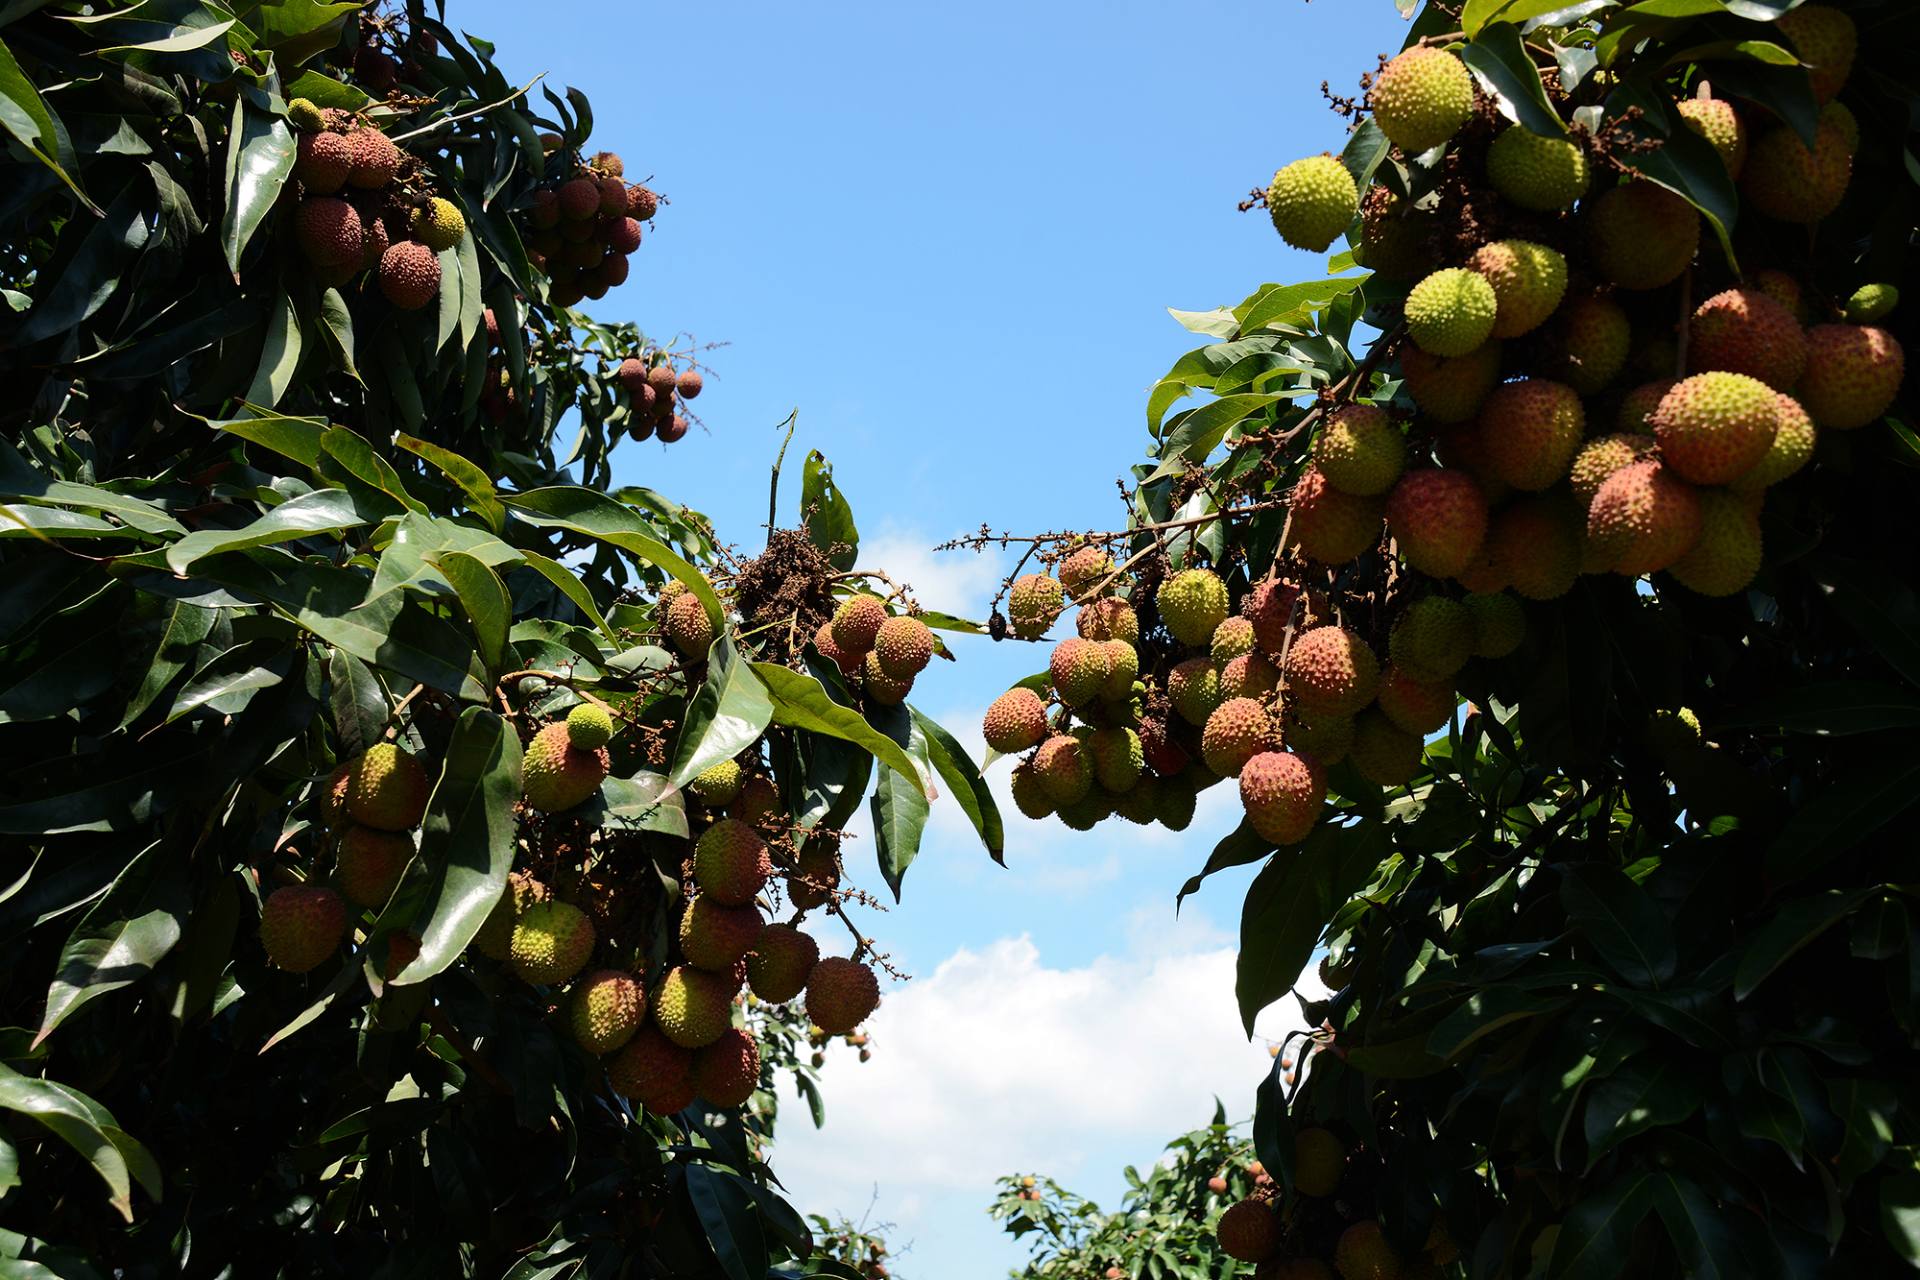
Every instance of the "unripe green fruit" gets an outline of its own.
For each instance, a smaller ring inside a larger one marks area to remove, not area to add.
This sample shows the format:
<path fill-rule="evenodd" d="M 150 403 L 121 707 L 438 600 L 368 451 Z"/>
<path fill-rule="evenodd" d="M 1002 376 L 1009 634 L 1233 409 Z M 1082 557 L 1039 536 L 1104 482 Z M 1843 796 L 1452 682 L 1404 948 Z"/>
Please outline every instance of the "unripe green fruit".
<path fill-rule="evenodd" d="M 1303 712 L 1298 706 L 1289 707 L 1283 726 L 1283 740 L 1287 749 L 1321 766 L 1330 766 L 1344 760 L 1351 747 L 1353 732 L 1352 717 L 1323 711 Z"/>
<path fill-rule="evenodd" d="M 1487 158 L 1488 176 L 1496 191 L 1509 201 L 1525 209 L 1548 212 L 1570 208 L 1588 189 L 1591 174 L 1585 151 L 1565 137 L 1546 137 L 1516 125 L 1505 129 L 1489 147 Z"/>
<path fill-rule="evenodd" d="M 566 722 L 570 745 L 575 748 L 589 751 L 604 746 L 612 738 L 614 727 L 613 722 L 606 708 L 596 703 L 584 702 L 571 709 Z"/>
<path fill-rule="evenodd" d="M 584 977 L 572 990 L 569 1003 L 569 1023 L 576 1042 L 589 1053 L 604 1054 L 617 1050 L 629 1041 L 642 1024 L 645 1011 L 645 998 L 640 982 L 631 974 L 615 970 L 601 970 Z"/>
<path fill-rule="evenodd" d="M 1846 194 L 1852 171 L 1852 151 L 1842 130 L 1834 122 L 1824 121 L 1817 128 L 1815 145 L 1810 149 L 1790 126 L 1778 125 L 1761 134 L 1753 147 L 1739 186 L 1748 203 L 1768 217 L 1793 224 L 1812 224 L 1825 218 L 1836 210 Z"/>
<path fill-rule="evenodd" d="M 734 760 L 724 760 L 709 767 L 687 783 L 686 790 L 699 803 L 709 808 L 721 808 L 731 803 L 739 794 L 745 782 L 746 775 L 740 764 Z"/>
<path fill-rule="evenodd" d="M 425 812 L 429 793 L 429 782 L 425 771 L 414 757 L 391 742 L 381 742 L 371 747 L 355 762 L 348 780 L 346 799 L 347 812 L 358 824 L 384 831 L 401 831 L 417 826 Z"/>
<path fill-rule="evenodd" d="M 707 829 L 696 842 L 693 861 L 693 876 L 704 897 L 719 905 L 738 907 L 750 904 L 772 875 L 772 865 L 768 845 L 750 825 L 732 818 L 724 818 Z"/>
<path fill-rule="evenodd" d="M 1175 710 L 1183 719 L 1197 726 L 1203 726 L 1220 700 L 1219 677 L 1209 658 L 1192 658 L 1175 665 L 1168 673 L 1167 691 Z"/>
<path fill-rule="evenodd" d="M 1378 708 L 1394 726 L 1406 732 L 1422 736 L 1439 731 L 1451 721 L 1457 701 L 1453 687 L 1443 682 L 1431 682 L 1396 666 L 1384 672 L 1376 700 Z"/>
<path fill-rule="evenodd" d="M 1059 581 L 1067 594 L 1077 597 L 1100 582 L 1114 570 L 1112 556 L 1102 547 L 1095 545 L 1079 547 L 1061 563 L 1058 572 Z"/>
<path fill-rule="evenodd" d="M 1781 392 L 1776 397 L 1776 432 L 1766 454 L 1748 471 L 1730 484 L 1730 491 L 1752 496 L 1796 473 L 1812 458 L 1816 441 L 1816 431 L 1813 421 L 1799 401 Z"/>
<path fill-rule="evenodd" d="M 1370 1220 L 1353 1223 L 1343 1232 L 1336 1245 L 1335 1265 L 1343 1280 L 1399 1280 L 1402 1268 L 1402 1261 L 1386 1239 L 1378 1223 Z"/>
<path fill-rule="evenodd" d="M 1397 666 L 1430 679 L 1445 679 L 1457 673 L 1471 657 L 1473 644 L 1472 618 L 1463 604 L 1442 596 L 1426 596 L 1410 605 L 1394 626 L 1389 640 L 1391 659 Z"/>
<path fill-rule="evenodd" d="M 297 97 L 288 102 L 287 117 L 293 128 L 309 133 L 314 133 L 324 128 L 326 118 L 321 108 L 311 100 L 304 97 Z"/>
<path fill-rule="evenodd" d="M 1131 644 L 1118 639 L 1099 642 L 1108 659 L 1108 675 L 1101 689 L 1101 698 L 1110 703 L 1124 702 L 1133 696 L 1135 684 L 1139 675 L 1139 663 L 1138 654 Z"/>
<path fill-rule="evenodd" d="M 510 874 L 493 909 L 474 938 L 474 946 L 484 955 L 497 961 L 505 961 L 509 955 L 513 929 L 520 915 L 531 906 L 551 899 L 551 890 L 526 871 L 518 871 Z"/>
<path fill-rule="evenodd" d="M 1848 299 L 1845 309 L 1846 319 L 1857 324 L 1865 324 L 1880 320 L 1893 311 L 1899 302 L 1899 290 L 1895 285 L 1888 283 L 1871 283 L 1860 286 Z"/>
<path fill-rule="evenodd" d="M 1215 629 L 1209 643 L 1209 655 L 1214 665 L 1222 670 L 1235 659 L 1253 652 L 1257 640 L 1253 623 L 1245 617 L 1229 617 L 1221 622 Z"/>
<path fill-rule="evenodd" d="M 662 981 L 654 1001 L 654 1019 L 664 1036 L 674 1044 L 687 1049 L 701 1048 L 716 1041 L 731 1024 L 734 989 L 733 977 L 680 965 L 671 970 Z"/>
<path fill-rule="evenodd" d="M 450 201 L 436 196 L 414 210 L 411 216 L 410 227 L 413 235 L 430 249 L 437 251 L 455 248 L 465 236 L 466 224 L 462 211 Z"/>
<path fill-rule="evenodd" d="M 1718 99 L 1691 98 L 1680 101 L 1677 109 L 1684 125 L 1710 143 L 1719 156 L 1730 177 L 1737 181 L 1741 176 L 1748 150 L 1748 139 L 1745 124 L 1731 103 Z"/>
<path fill-rule="evenodd" d="M 1432 273 L 1413 287 L 1405 301 L 1405 315 L 1410 335 L 1422 350 L 1437 356 L 1460 357 L 1480 347 L 1493 334 L 1498 308 L 1497 296 L 1488 280 L 1477 272 L 1461 268 L 1448 268 Z"/>
<path fill-rule="evenodd" d="M 530 983 L 550 985 L 566 982 L 581 970 L 591 955 L 596 939 L 594 928 L 583 912 L 566 903 L 547 901 L 532 905 L 520 914 L 513 931 L 509 949 L 509 960 L 516 973 Z"/>
<path fill-rule="evenodd" d="M 1623 370 L 1630 354 L 1632 337 L 1630 321 L 1623 309 L 1609 298 L 1591 297 L 1573 299 L 1561 307 L 1552 332 L 1553 373 L 1581 395 L 1593 395 L 1610 385 Z"/>
<path fill-rule="evenodd" d="M 1109 726 L 1097 729 L 1088 735 L 1085 746 L 1094 776 L 1102 788 L 1111 793 L 1122 793 L 1131 789 L 1139 780 L 1143 767 L 1143 747 L 1139 735 L 1130 728 Z"/>
<path fill-rule="evenodd" d="M 1017 809 L 1029 819 L 1038 820 L 1051 816 L 1055 810 L 1055 804 L 1050 795 L 1044 779 L 1032 764 L 1023 763 L 1014 769 L 1010 781 L 1010 789 Z"/>
<path fill-rule="evenodd" d="M 1691 549 L 1670 567 L 1669 572 L 1683 585 L 1700 594 L 1712 597 L 1731 596 L 1745 589 L 1757 574 L 1763 559 L 1762 530 L 1755 511 L 1743 497 L 1727 492 L 1709 489 L 1700 494 L 1702 522 L 1701 534 Z"/>
<path fill-rule="evenodd" d="M 1492 336 L 1503 339 L 1517 337 L 1530 332 L 1546 321 L 1558 307 L 1566 289 L 1568 277 L 1566 259 L 1551 248 L 1525 240 L 1511 239 L 1484 244 L 1473 256 L 1470 266 L 1493 287 L 1497 306 Z"/>
<path fill-rule="evenodd" d="M 714 638 L 714 627 L 705 607 L 696 595 L 689 591 L 678 595 L 668 604 L 662 627 L 663 634 L 673 648 L 686 658 L 696 661 L 705 659 Z"/>
<path fill-rule="evenodd" d="M 541 813 L 559 813 L 576 807 L 597 792 L 609 769 L 609 758 L 605 748 L 586 750 L 573 746 L 565 722 L 545 726 L 527 747 L 522 764 L 523 789 L 527 805 Z"/>
<path fill-rule="evenodd" d="M 1462 423 L 1474 417 L 1488 393 L 1499 381 L 1503 344 L 1492 339 L 1464 355 L 1453 359 L 1434 355 L 1416 346 L 1403 347 L 1400 353 L 1401 370 L 1406 391 L 1423 413 L 1442 423 Z"/>
<path fill-rule="evenodd" d="M 1474 99 L 1472 79 L 1462 62 L 1450 52 L 1418 45 L 1399 54 L 1379 73 L 1371 92 L 1375 121 L 1391 142 L 1409 155 L 1418 155 L 1452 138 L 1471 113 Z"/>
<path fill-rule="evenodd" d="M 1315 1197 L 1331 1196 L 1337 1188 L 1344 1171 L 1346 1152 L 1341 1141 L 1326 1129 L 1315 1127 L 1299 1130 L 1295 1136 L 1294 1187 L 1300 1194 Z"/>
<path fill-rule="evenodd" d="M 1330 484 L 1345 493 L 1365 497 L 1382 495 L 1390 490 L 1404 468 L 1406 456 L 1405 438 L 1385 412 L 1371 405 L 1347 404 L 1328 415 L 1313 448 L 1314 463 Z"/>
<path fill-rule="evenodd" d="M 1274 227 L 1290 246 L 1312 252 L 1322 252 L 1344 233 L 1358 211 L 1359 193 L 1353 177 L 1344 164 L 1329 154 L 1298 160 L 1277 171 L 1267 192 L 1267 204 Z"/>
<path fill-rule="evenodd" d="M 1857 52 L 1858 33 L 1852 18 L 1845 12 L 1829 5 L 1805 4 L 1780 15 L 1775 25 L 1810 69 L 1811 83 L 1816 99 L 1823 102 L 1830 101 L 1847 81 Z"/>
<path fill-rule="evenodd" d="M 1076 628 L 1081 638 L 1098 641 L 1121 641 L 1129 645 L 1137 645 L 1139 638 L 1139 625 L 1136 610 L 1126 601 L 1110 597 L 1092 601 L 1082 607 L 1076 615 Z"/>
<path fill-rule="evenodd" d="M 1525 636 L 1525 617 L 1523 608 L 1515 597 L 1504 593 L 1469 594 L 1462 601 L 1473 624 L 1473 656 L 1485 658 L 1503 658 L 1518 649 Z"/>
<path fill-rule="evenodd" d="M 1516 489 L 1535 491 L 1546 489 L 1566 477 L 1585 434 L 1585 417 L 1580 399 L 1570 387 L 1545 379 L 1526 379 L 1497 386 L 1484 404 L 1479 425 L 1486 461 L 1500 480 Z"/>
<path fill-rule="evenodd" d="M 1187 646 L 1202 646 L 1208 644 L 1215 629 L 1228 615 L 1228 597 L 1225 585 L 1211 570 L 1195 568 L 1182 571 L 1162 582 L 1156 594 L 1156 602 L 1163 622 L 1176 639 Z"/>
<path fill-rule="evenodd" d="M 1080 742 L 1072 736 L 1057 733 L 1042 743 L 1033 761 L 1033 767 L 1049 800 L 1057 807 L 1071 804 L 1084 798 L 1092 787 L 1091 764 Z"/>

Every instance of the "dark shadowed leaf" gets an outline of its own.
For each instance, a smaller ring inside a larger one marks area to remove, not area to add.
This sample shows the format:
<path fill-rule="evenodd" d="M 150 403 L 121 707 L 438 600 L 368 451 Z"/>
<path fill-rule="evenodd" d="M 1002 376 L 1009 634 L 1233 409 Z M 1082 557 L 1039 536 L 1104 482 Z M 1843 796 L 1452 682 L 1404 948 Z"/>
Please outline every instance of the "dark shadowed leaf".
<path fill-rule="evenodd" d="M 765 685 L 740 655 L 729 636 L 723 633 L 714 640 L 709 652 L 706 677 L 690 703 L 677 742 L 669 777 L 672 784 L 679 788 L 710 767 L 735 756 L 752 744 L 772 721 L 776 709 Z"/>
<path fill-rule="evenodd" d="M 1595 864 L 1568 868 L 1563 878 L 1561 895 L 1571 923 L 1589 940 L 1613 969 L 1635 986 L 1658 987 L 1672 977 L 1677 959 L 1670 923 L 1655 902 L 1632 880 L 1614 868 Z"/>

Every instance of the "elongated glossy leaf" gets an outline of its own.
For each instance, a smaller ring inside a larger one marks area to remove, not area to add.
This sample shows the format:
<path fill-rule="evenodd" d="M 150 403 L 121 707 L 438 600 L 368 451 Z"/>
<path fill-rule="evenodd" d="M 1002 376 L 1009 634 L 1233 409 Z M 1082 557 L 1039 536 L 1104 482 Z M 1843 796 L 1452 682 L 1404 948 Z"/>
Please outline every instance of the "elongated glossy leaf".
<path fill-rule="evenodd" d="M 548 579 L 582 612 L 615 648 L 620 647 L 621 641 L 599 609 L 590 592 L 575 574 L 560 563 L 532 551 L 522 550 L 520 554 L 524 563 Z"/>
<path fill-rule="evenodd" d="M 218 610 L 204 608 L 182 601 L 171 604 L 168 618 L 162 629 L 153 653 L 144 670 L 140 685 L 122 713 L 121 727 L 125 728 L 139 718 L 192 662 L 197 649 L 212 631 L 220 615 Z"/>
<path fill-rule="evenodd" d="M 1656 987 L 1671 979 L 1678 959 L 1671 928 L 1666 916 L 1636 883 L 1612 867 L 1594 864 L 1569 868 L 1563 878 L 1561 896 L 1571 924 L 1581 932 L 1614 970 L 1635 986 Z"/>
<path fill-rule="evenodd" d="M 1907 811 L 1920 797 L 1920 751 L 1908 751 L 1862 766 L 1806 800 L 1788 820 L 1767 850 L 1767 866 L 1782 883 L 1808 874 L 1853 847 Z"/>
<path fill-rule="evenodd" d="M 511 725 L 490 710 L 470 706 L 457 721 L 422 825 L 421 856 L 434 878 L 414 930 L 420 941 L 419 953 L 392 981 L 400 985 L 425 981 L 450 966 L 471 941 L 498 900 L 512 863 L 516 834 L 515 807 L 521 796 L 521 745 Z"/>
<path fill-rule="evenodd" d="M 828 558 L 837 570 L 846 571 L 855 567 L 859 544 L 859 534 L 850 505 L 834 480 L 832 466 L 818 450 L 812 450 L 805 459 L 801 491 L 801 516 L 810 539 Z"/>
<path fill-rule="evenodd" d="M 686 838 L 690 832 L 683 794 L 670 787 L 664 775 L 644 771 L 629 779 L 610 777 L 602 784 L 602 796 L 607 820 L 614 825 Z"/>
<path fill-rule="evenodd" d="M 0 41 L 0 125 L 31 154 L 54 173 L 94 212 L 99 211 L 70 171 L 73 161 L 71 154 L 63 155 L 64 131 L 32 81 L 4 43 Z"/>
<path fill-rule="evenodd" d="M 399 473 L 358 434 L 341 427 L 328 427 L 321 436 L 317 465 L 323 475 L 332 478 L 339 472 L 343 472 L 392 499 L 402 509 L 423 515 L 427 514 L 427 506 L 412 495 Z"/>
<path fill-rule="evenodd" d="M 507 499 L 505 503 L 523 518 L 535 524 L 565 528 L 627 550 L 662 569 L 689 588 L 704 605 L 717 631 L 725 622 L 724 608 L 703 574 L 658 539 L 634 511 L 591 490 L 569 486 L 533 490 Z"/>
<path fill-rule="evenodd" d="M 1502 21 L 1479 31 L 1471 42 L 1460 51 L 1461 58 L 1485 92 L 1494 99 L 1501 113 L 1528 130 L 1551 138 L 1565 135 L 1566 127 L 1553 108 L 1539 74 L 1516 26 Z"/>
<path fill-rule="evenodd" d="M 1376 823 L 1344 829 L 1322 822 L 1296 850 L 1283 850 L 1256 876 L 1244 903 L 1236 977 L 1236 996 L 1245 1032 L 1251 1037 L 1256 1015 L 1293 988 L 1333 914 L 1369 879 L 1390 847 L 1386 831 Z"/>
<path fill-rule="evenodd" d="M 773 703 L 773 722 L 842 739 L 865 750 L 918 786 L 920 774 L 904 749 L 853 710 L 835 703 L 817 679 L 778 664 L 756 663 L 751 666 Z"/>
<path fill-rule="evenodd" d="M 1201 407 L 1185 417 L 1164 442 L 1161 449 L 1162 462 L 1148 478 L 1148 482 L 1181 472 L 1188 462 L 1202 462 L 1222 441 L 1232 427 L 1271 405 L 1292 397 L 1272 394 L 1243 394 L 1221 398 Z"/>
<path fill-rule="evenodd" d="M 396 443 L 439 469 L 468 496 L 475 510 L 496 534 L 503 530 L 505 517 L 493 483 L 482 469 L 465 457 L 437 444 L 402 433 L 396 437 Z"/>
<path fill-rule="evenodd" d="M 1789 901 L 1745 940 L 1735 978 L 1734 998 L 1743 1000 L 1781 965 L 1843 919 L 1877 890 L 1873 885 L 1849 890 L 1828 890 L 1810 897 Z"/>
<path fill-rule="evenodd" d="M 273 207 L 292 171 L 297 145 L 285 120 L 254 101 L 258 91 L 243 91 L 235 96 L 226 164 L 227 196 L 221 230 L 221 246 L 228 268 L 238 279 L 242 257 L 251 239 Z M 292 357 L 297 361 L 299 348 L 295 344 Z M 297 326 L 292 330 L 297 344 Z"/>
<path fill-rule="evenodd" d="M 1626 1064 L 1588 1091 L 1584 1121 L 1589 1171 L 1605 1153 L 1623 1141 L 1656 1126 L 1680 1124 L 1698 1108 L 1704 1096 L 1698 1078 L 1683 1064 L 1670 1058 L 1643 1057 Z"/>
<path fill-rule="evenodd" d="M 706 679 L 687 706 L 668 779 L 679 788 L 715 764 L 731 758 L 758 739 L 773 718 L 775 710 L 773 700 L 750 664 L 740 657 L 729 636 L 722 634 L 713 641 L 709 654 Z"/>
<path fill-rule="evenodd" d="M 467 614 L 475 636 L 481 658 L 491 675 L 497 677 L 508 672 L 508 635 L 512 622 L 512 603 L 498 575 L 484 563 L 467 552 L 455 551 L 437 557 L 435 562 L 454 587 Z"/>
<path fill-rule="evenodd" d="M 684 1165 L 687 1190 L 699 1220 L 728 1280 L 764 1280 L 768 1272 L 769 1254 L 753 1199 L 735 1176 L 696 1162 Z"/>
<path fill-rule="evenodd" d="M 148 192 L 142 183 L 123 188 L 101 218 L 88 220 L 92 225 L 75 224 L 74 229 L 85 237 L 57 280 L 38 284 L 34 306 L 14 341 L 22 347 L 79 325 L 102 308 L 121 283 L 121 273 L 150 239 L 153 211 L 147 207 Z"/>
<path fill-rule="evenodd" d="M 1920 693 L 1873 681 L 1832 681 L 1781 690 L 1714 717 L 1713 728 L 1779 728 L 1791 732 L 1834 737 L 1882 731 L 1920 729 Z"/>
<path fill-rule="evenodd" d="M 321 533 L 336 532 L 362 524 L 365 520 L 349 493 L 340 489 L 319 489 L 288 500 L 250 524 L 237 529 L 210 529 L 195 531 L 178 540 L 167 550 L 167 564 L 176 573 L 183 574 L 200 559 L 224 552 L 291 541 Z"/>
<path fill-rule="evenodd" d="M 209 426 L 259 444 L 309 466 L 316 465 L 320 457 L 322 436 L 329 426 L 323 419 L 268 415 L 259 415 L 243 419 L 223 420 L 206 420 Z"/>
<path fill-rule="evenodd" d="M 53 1081 L 25 1076 L 0 1063 L 0 1108 L 40 1123 L 75 1150 L 107 1185 L 110 1205 L 128 1222 L 133 1222 L 132 1190 L 137 1168 L 143 1184 L 156 1175 L 157 1165 L 146 1149 L 119 1130 L 105 1109 L 71 1088 Z M 149 1186 L 150 1193 L 158 1194 L 157 1182 Z"/>
<path fill-rule="evenodd" d="M 966 814 L 990 855 L 1004 865 L 1004 830 L 996 802 L 984 778 L 957 739 L 940 724 L 915 709 L 911 715 L 926 744 L 928 760 L 947 785 L 952 796 Z"/>
<path fill-rule="evenodd" d="M 23 498 L 40 503 L 78 508 L 109 513 L 142 532 L 157 534 L 186 534 L 185 527 L 152 502 L 92 485 L 80 484 L 52 478 L 33 468 L 11 443 L 0 439 L 0 496 Z"/>
<path fill-rule="evenodd" d="M 69 1016 L 97 997 L 143 980 L 179 941 L 187 911 L 184 885 L 156 872 L 159 846 L 155 843 L 131 859 L 105 895 L 96 902 L 70 934 L 61 953 L 34 1045 L 46 1040 Z"/>

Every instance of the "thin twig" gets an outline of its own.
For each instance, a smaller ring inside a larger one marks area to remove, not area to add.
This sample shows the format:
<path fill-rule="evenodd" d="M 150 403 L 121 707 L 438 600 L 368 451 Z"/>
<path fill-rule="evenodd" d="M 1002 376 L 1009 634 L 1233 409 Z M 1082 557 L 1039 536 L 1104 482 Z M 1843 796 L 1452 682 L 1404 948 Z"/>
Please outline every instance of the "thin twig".
<path fill-rule="evenodd" d="M 544 78 L 546 73 L 542 72 L 518 90 L 501 100 L 461 113 L 446 117 L 406 133 L 390 136 L 390 141 L 397 144 L 431 133 L 464 120 L 479 116 L 506 105 L 527 94 L 534 85 Z"/>

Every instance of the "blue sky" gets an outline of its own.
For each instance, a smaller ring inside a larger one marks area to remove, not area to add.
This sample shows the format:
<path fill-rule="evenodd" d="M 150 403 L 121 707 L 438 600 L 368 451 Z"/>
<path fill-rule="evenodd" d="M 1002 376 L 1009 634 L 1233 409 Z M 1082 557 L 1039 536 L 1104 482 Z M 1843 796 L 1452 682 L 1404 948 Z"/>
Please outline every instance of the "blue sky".
<path fill-rule="evenodd" d="M 592 308 L 603 317 L 724 343 L 698 407 L 712 433 L 616 453 L 616 474 L 709 512 L 724 535 L 754 549 L 781 420 L 800 410 L 781 506 L 790 520 L 805 449 L 827 453 L 863 529 L 862 561 L 910 580 L 924 605 L 979 617 L 1004 567 L 998 559 L 928 549 L 969 529 L 1111 528 L 1125 518 L 1113 481 L 1142 455 L 1146 388 L 1195 340 L 1165 314 L 1236 302 L 1263 281 L 1311 278 L 1323 264 L 1280 243 L 1263 214 L 1233 208 L 1283 162 L 1340 146 L 1344 126 L 1323 104 L 1321 81 L 1343 93 L 1404 35 L 1390 0 L 928 6 L 899 4 L 630 6 L 454 0 L 451 23 L 496 41 L 507 74 L 580 87 L 594 103 L 596 137 L 668 198 L 624 285 Z M 795 1107 L 775 1164 L 802 1209 L 892 1221 L 901 1277 L 948 1280 L 1001 1274 L 1024 1255 L 984 1217 L 995 1174 L 1042 1169 L 1111 1204 L 1125 1163 L 1151 1161 L 1166 1138 L 1209 1119 L 1216 1091 L 1243 1117 L 1267 1053 L 1244 1042 L 1231 999 L 1232 953 L 1245 874 L 1219 876 L 1175 919 L 1172 896 L 1234 820 L 1231 791 L 1218 787 L 1184 837 L 1109 822 L 1086 836 L 1009 814 L 1008 869 L 991 865 L 950 801 L 943 801 L 899 908 L 871 924 L 915 981 L 892 991 L 873 1025 L 875 1061 L 861 1067 L 842 1049 L 826 1071 L 827 1128 L 814 1135 Z M 996 693 L 1046 662 L 1043 648 L 958 639 L 959 664 L 929 670 L 913 699 L 978 745 L 978 714 Z M 881 890 L 868 843 L 849 854 L 857 881 Z"/>

